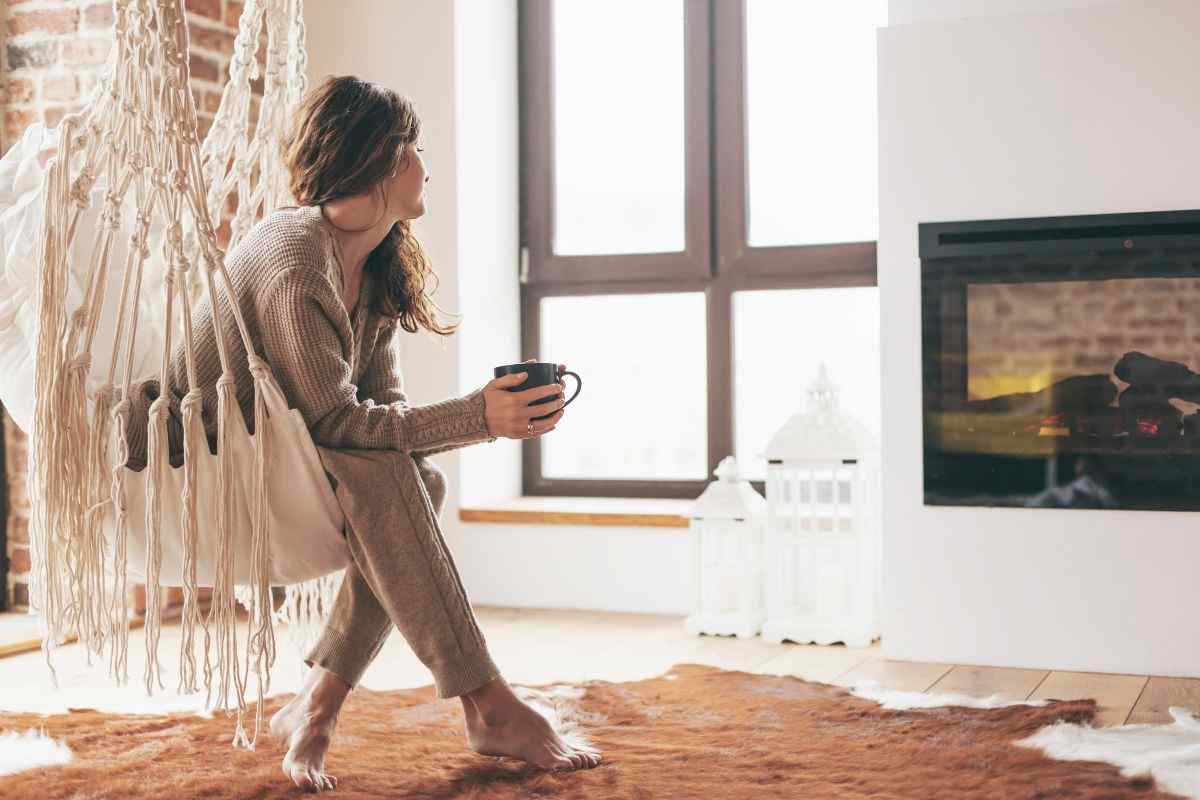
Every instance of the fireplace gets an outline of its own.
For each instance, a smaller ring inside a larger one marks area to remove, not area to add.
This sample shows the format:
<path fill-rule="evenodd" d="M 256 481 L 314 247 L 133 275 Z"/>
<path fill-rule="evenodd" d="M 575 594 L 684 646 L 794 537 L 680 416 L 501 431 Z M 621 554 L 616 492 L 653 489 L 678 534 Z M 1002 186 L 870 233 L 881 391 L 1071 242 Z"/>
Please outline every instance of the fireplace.
<path fill-rule="evenodd" d="M 1200 210 L 930 223 L 918 225 L 921 264 L 924 496 L 925 505 L 1081 508 L 1179 511 L 1200 509 L 1200 246 Z"/>

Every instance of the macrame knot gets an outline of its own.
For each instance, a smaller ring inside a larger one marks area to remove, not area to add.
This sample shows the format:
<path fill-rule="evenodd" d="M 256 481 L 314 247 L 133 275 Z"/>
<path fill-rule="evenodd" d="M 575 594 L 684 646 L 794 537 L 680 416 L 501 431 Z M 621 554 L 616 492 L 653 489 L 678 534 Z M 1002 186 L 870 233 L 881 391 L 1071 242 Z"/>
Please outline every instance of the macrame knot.
<path fill-rule="evenodd" d="M 89 371 L 92 363 L 92 355 L 88 352 L 77 354 L 69 363 L 68 369 L 81 372 L 85 374 Z"/>
<path fill-rule="evenodd" d="M 224 259 L 224 251 L 217 247 L 213 247 L 211 252 L 207 250 L 204 255 L 206 270 L 210 273 L 219 269 Z"/>
<path fill-rule="evenodd" d="M 72 183 L 72 187 L 69 193 L 70 201 L 77 207 L 82 210 L 89 208 L 91 203 L 91 187 L 94 181 L 94 174 L 90 174 L 85 166 L 84 172 L 79 175 Z"/>
<path fill-rule="evenodd" d="M 181 410 L 185 415 L 197 412 L 202 409 L 203 401 L 203 391 L 197 388 L 189 390 L 180 402 Z"/>
<path fill-rule="evenodd" d="M 153 401 L 149 407 L 148 416 L 149 421 L 153 423 L 167 416 L 170 401 L 167 395 L 161 395 Z"/>
<path fill-rule="evenodd" d="M 155 167 L 151 172 L 151 185 L 157 189 L 161 190 L 166 188 L 165 172 L 159 167 Z"/>
<path fill-rule="evenodd" d="M 130 399 L 126 397 L 122 397 L 118 402 L 114 404 L 110 414 L 111 418 L 115 421 L 119 418 L 128 416 L 132 407 L 132 403 Z"/>
<path fill-rule="evenodd" d="M 121 226 L 122 215 L 120 206 L 116 205 L 106 207 L 101 216 L 102 221 L 105 228 L 113 230 L 118 230 Z"/>
<path fill-rule="evenodd" d="M 183 233 L 181 223 L 176 221 L 171 223 L 166 229 L 165 238 L 167 243 L 174 251 L 178 252 L 182 251 L 183 245 Z"/>
<path fill-rule="evenodd" d="M 147 241 L 147 236 L 144 229 L 138 229 L 130 236 L 129 243 L 130 252 L 136 252 L 140 258 L 144 261 L 149 258 L 150 253 Z"/>
<path fill-rule="evenodd" d="M 215 384 L 218 390 L 218 391 L 232 386 L 236 386 L 236 378 L 229 373 L 225 372 L 218 379 Z"/>
<path fill-rule="evenodd" d="M 186 191 L 188 184 L 188 172 L 182 168 L 176 168 L 172 173 L 172 184 L 177 192 L 182 193 Z"/>
<path fill-rule="evenodd" d="M 249 353 L 247 357 L 249 370 L 255 380 L 265 380 L 272 375 L 269 366 L 261 357 Z"/>

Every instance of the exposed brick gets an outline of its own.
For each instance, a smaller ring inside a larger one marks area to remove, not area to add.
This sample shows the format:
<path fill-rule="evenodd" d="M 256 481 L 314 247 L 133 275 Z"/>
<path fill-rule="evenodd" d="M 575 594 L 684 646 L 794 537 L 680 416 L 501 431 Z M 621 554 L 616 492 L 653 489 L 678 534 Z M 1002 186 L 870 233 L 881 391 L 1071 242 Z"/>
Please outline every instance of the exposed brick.
<path fill-rule="evenodd" d="M 200 106 L 204 112 L 208 112 L 214 114 L 218 111 L 222 97 L 221 92 L 211 91 L 200 91 L 201 99 Z"/>
<path fill-rule="evenodd" d="M 9 543 L 16 545 L 28 545 L 29 541 L 28 528 L 28 521 L 22 517 L 16 516 L 10 516 L 7 522 L 6 535 Z"/>
<path fill-rule="evenodd" d="M 217 83 L 221 81 L 221 70 L 217 62 L 212 59 L 193 52 L 190 54 L 189 61 L 190 77 L 193 79 Z"/>
<path fill-rule="evenodd" d="M 83 38 L 64 41 L 62 45 L 62 59 L 65 64 L 73 66 L 98 66 L 103 64 L 107 58 L 112 41 L 108 38 Z"/>
<path fill-rule="evenodd" d="M 193 13 L 218 21 L 222 21 L 222 5 L 221 0 L 186 0 L 185 7 L 187 11 Z"/>
<path fill-rule="evenodd" d="M 211 116 L 203 115 L 198 115 L 198 138 L 202 141 L 207 134 L 212 125 L 213 119 Z"/>
<path fill-rule="evenodd" d="M 31 563 L 29 551 L 26 547 L 12 547 L 9 558 L 9 568 L 11 573 L 17 575 L 23 575 L 28 574 L 31 570 Z"/>
<path fill-rule="evenodd" d="M 99 2 L 85 8 L 83 13 L 84 27 L 89 29 L 111 27 L 114 23 L 113 7 L 111 2 Z"/>
<path fill-rule="evenodd" d="M 79 28 L 80 15 L 77 8 L 60 8 L 19 12 L 11 15 L 7 22 L 8 34 L 13 37 L 31 33 L 63 34 L 76 32 Z"/>
<path fill-rule="evenodd" d="M 26 68 L 39 68 L 48 66 L 56 62 L 58 55 L 58 43 L 51 41 L 20 43 L 8 42 L 6 48 L 8 65 L 9 69 L 14 70 Z"/>
<path fill-rule="evenodd" d="M 31 80 L 20 78 L 15 78 L 7 81 L 5 89 L 6 99 L 6 104 L 20 104 L 32 102 L 36 99 L 36 84 Z"/>
<path fill-rule="evenodd" d="M 9 499 L 10 515 L 18 514 L 27 517 L 30 511 L 28 492 L 28 486 L 24 468 L 16 472 L 10 472 L 8 476 L 9 484 Z"/>
<path fill-rule="evenodd" d="M 23 582 L 18 582 L 13 584 L 13 592 L 12 597 L 14 610 L 24 610 L 28 608 L 29 604 L 29 592 L 28 585 Z"/>
<path fill-rule="evenodd" d="M 228 31 L 198 26 L 189 28 L 189 46 L 196 47 L 228 55 L 232 55 L 235 35 Z"/>
<path fill-rule="evenodd" d="M 239 21 L 244 8 L 244 3 L 237 0 L 227 0 L 223 22 L 225 26 L 236 30 L 239 25 Z"/>
<path fill-rule="evenodd" d="M 5 140 L 11 142 L 19 138 L 30 125 L 41 118 L 41 114 L 37 110 L 25 109 L 7 109 L 4 113 L 4 130 Z"/>
<path fill-rule="evenodd" d="M 60 75 L 47 76 L 43 79 L 42 88 L 42 94 L 45 101 L 52 102 L 73 102 L 80 98 L 79 82 L 75 74 L 62 74 Z"/>
<path fill-rule="evenodd" d="M 47 128 L 56 128 L 67 112 L 67 108 L 63 106 L 46 107 L 43 111 L 43 120 Z"/>

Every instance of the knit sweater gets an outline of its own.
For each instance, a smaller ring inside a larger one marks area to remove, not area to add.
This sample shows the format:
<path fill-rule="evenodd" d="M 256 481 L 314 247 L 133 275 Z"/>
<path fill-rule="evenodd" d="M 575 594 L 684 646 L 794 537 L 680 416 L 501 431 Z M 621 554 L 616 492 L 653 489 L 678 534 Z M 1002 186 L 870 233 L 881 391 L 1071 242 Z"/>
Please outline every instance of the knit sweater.
<path fill-rule="evenodd" d="M 317 205 L 279 208 L 258 223 L 227 256 L 226 263 L 235 296 L 256 352 L 267 362 L 289 405 L 301 413 L 315 444 L 330 448 L 392 449 L 420 457 L 493 438 L 486 427 L 483 387 L 459 397 L 417 406 L 408 404 L 396 358 L 397 323 L 377 313 L 370 298 L 377 287 L 371 275 L 364 273 L 360 299 L 351 316 L 343 301 L 343 271 L 332 229 Z M 193 310 L 194 361 L 210 449 L 215 453 L 217 437 L 217 380 L 221 374 L 211 302 L 207 292 Z M 223 282 L 215 275 L 222 332 L 239 405 L 249 431 L 254 432 L 254 383 Z M 180 402 L 189 389 L 184 343 L 175 337 L 169 371 L 170 391 L 168 438 L 172 464 L 182 464 L 182 420 Z M 126 466 L 136 470 L 145 467 L 146 423 L 149 405 L 160 394 L 158 377 L 138 381 L 131 390 L 132 410 L 128 433 L 131 454 Z"/>

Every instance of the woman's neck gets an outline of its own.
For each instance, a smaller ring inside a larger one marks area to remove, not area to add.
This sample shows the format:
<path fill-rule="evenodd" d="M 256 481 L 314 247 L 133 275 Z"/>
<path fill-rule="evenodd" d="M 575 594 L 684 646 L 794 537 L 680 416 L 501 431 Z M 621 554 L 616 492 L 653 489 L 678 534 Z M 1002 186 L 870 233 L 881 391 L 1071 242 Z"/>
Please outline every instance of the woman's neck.
<path fill-rule="evenodd" d="M 343 263 L 344 279 L 351 284 L 358 280 L 367 259 L 372 251 L 381 243 L 397 220 L 386 212 L 380 219 L 377 208 L 357 203 L 338 200 L 321 205 L 321 212 L 329 223 L 340 250 Z M 377 219 L 376 223 L 363 230 L 359 230 Z M 346 198 L 352 202 L 358 198 Z"/>

